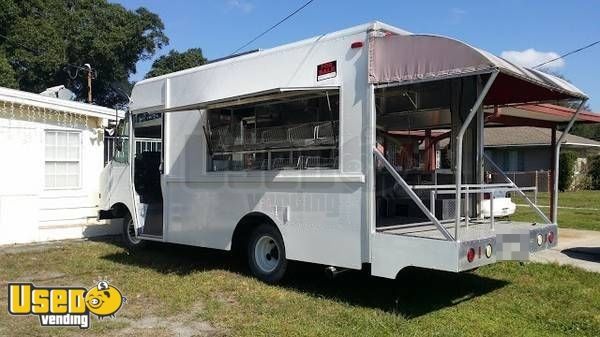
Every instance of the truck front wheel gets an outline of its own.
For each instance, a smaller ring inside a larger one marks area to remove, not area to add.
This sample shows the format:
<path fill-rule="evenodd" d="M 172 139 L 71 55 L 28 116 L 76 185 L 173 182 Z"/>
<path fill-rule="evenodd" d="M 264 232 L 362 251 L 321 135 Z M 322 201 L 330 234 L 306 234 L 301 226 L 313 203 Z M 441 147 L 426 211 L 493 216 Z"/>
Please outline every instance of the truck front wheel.
<path fill-rule="evenodd" d="M 264 282 L 269 283 L 275 283 L 283 278 L 287 269 L 287 261 L 285 253 L 285 249 L 281 235 L 274 226 L 266 224 L 262 224 L 255 229 L 250 236 L 247 253 L 249 268 L 253 275 Z"/>
<path fill-rule="evenodd" d="M 141 248 L 145 246 L 146 242 L 135 235 L 135 225 L 132 218 L 130 214 L 128 214 L 123 217 L 122 234 L 123 242 L 126 248 L 130 250 L 136 250 Z"/>

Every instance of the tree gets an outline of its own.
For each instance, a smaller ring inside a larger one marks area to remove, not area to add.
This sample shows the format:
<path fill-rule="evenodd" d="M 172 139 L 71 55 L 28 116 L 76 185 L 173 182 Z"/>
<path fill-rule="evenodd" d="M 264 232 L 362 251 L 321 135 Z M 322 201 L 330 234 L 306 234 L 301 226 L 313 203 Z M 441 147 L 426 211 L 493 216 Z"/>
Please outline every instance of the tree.
<path fill-rule="evenodd" d="M 151 69 L 146 75 L 145 78 L 155 77 L 169 73 L 178 71 L 198 66 L 205 64 L 207 60 L 204 57 L 200 48 L 191 48 L 184 52 L 179 52 L 175 50 L 171 50 L 167 55 L 163 55 L 153 62 Z"/>
<path fill-rule="evenodd" d="M 17 88 L 17 83 L 14 70 L 13 70 L 6 57 L 2 51 L 0 51 L 0 86 L 5 87 L 13 88 Z"/>
<path fill-rule="evenodd" d="M 87 90 L 86 72 L 78 66 L 88 63 L 94 68 L 93 94 L 95 103 L 110 107 L 123 99 L 111 89 L 111 83 L 128 83 L 129 75 L 136 72 L 136 63 L 140 60 L 147 59 L 169 42 L 164 32 L 164 25 L 158 16 L 144 8 L 131 11 L 118 4 L 109 3 L 105 0 L 33 0 L 29 1 L 9 0 L 0 0 L 0 6 L 4 12 L 0 13 L 0 51 L 4 52 L 13 72 L 18 88 L 26 91 L 39 92 L 50 86 L 64 84 L 76 93 L 80 100 L 85 99 Z M 0 77 L 6 77 L 2 71 Z"/>
<path fill-rule="evenodd" d="M 600 124 L 575 124 L 569 133 L 588 138 L 592 139 L 600 140 Z M 573 109 L 577 109 L 580 103 L 579 101 L 560 101 L 555 104 Z M 541 69 L 545 72 L 571 83 L 565 76 L 559 73 L 552 71 Z M 583 111 L 592 111 L 591 106 L 586 102 L 583 107 Z"/>

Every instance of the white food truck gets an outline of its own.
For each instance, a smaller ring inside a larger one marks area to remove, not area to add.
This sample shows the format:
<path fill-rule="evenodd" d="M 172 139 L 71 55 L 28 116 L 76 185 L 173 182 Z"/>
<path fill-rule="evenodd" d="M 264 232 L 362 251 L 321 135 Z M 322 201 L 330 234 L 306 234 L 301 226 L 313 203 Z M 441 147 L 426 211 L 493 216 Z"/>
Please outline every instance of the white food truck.
<path fill-rule="evenodd" d="M 483 151 L 484 128 L 527 124 L 532 121 L 565 126 L 563 137 L 577 119 L 587 96 L 569 83 L 540 71 L 519 67 L 489 53 L 448 37 L 413 34 L 378 21 L 278 47 L 247 53 L 186 70 L 138 82 L 133 89 L 129 114 L 118 124 L 114 158 L 106 166 L 102 176 L 100 218 L 123 218 L 123 232 L 127 246 L 136 247 L 148 240 L 245 252 L 251 272 L 265 282 L 275 282 L 283 277 L 289 260 L 310 262 L 342 270 L 369 268 L 372 275 L 394 279 L 401 269 L 410 266 L 460 272 L 503 260 L 527 260 L 530 254 L 557 245 L 556 207 L 548 217 L 499 168 Z M 522 197 L 539 217 L 524 223 L 496 217 L 491 210 L 498 190 Z M 523 112 L 518 105 L 563 100 L 578 103 L 580 108 L 564 115 Z M 486 183 L 484 176 L 491 172 L 503 178 L 503 183 Z M 436 144 L 445 137 L 450 140 L 449 150 L 441 154 Z M 486 216 L 481 212 L 483 199 L 490 204 Z M 558 140 L 555 149 L 557 155 L 563 138 Z"/>

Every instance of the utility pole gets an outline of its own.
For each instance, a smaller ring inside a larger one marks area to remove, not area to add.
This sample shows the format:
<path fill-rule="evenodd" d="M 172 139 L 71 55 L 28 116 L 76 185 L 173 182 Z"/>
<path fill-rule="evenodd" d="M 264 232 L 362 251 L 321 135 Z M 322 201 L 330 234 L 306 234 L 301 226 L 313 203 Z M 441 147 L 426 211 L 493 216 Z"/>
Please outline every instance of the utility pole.
<path fill-rule="evenodd" d="M 87 63 L 83 66 L 86 68 L 87 72 L 87 85 L 88 89 L 87 96 L 87 102 L 91 104 L 92 102 L 92 68 L 90 64 L 88 63 Z"/>

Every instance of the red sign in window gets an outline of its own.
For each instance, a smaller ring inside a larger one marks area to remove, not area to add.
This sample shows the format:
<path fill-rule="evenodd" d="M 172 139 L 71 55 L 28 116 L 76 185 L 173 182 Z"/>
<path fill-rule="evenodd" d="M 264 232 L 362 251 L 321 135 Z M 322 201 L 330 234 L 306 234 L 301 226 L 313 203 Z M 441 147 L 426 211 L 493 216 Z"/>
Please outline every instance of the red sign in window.
<path fill-rule="evenodd" d="M 337 73 L 337 63 L 336 61 L 332 61 L 330 62 L 324 63 L 317 66 L 317 81 L 325 80 L 328 79 L 336 77 Z"/>

